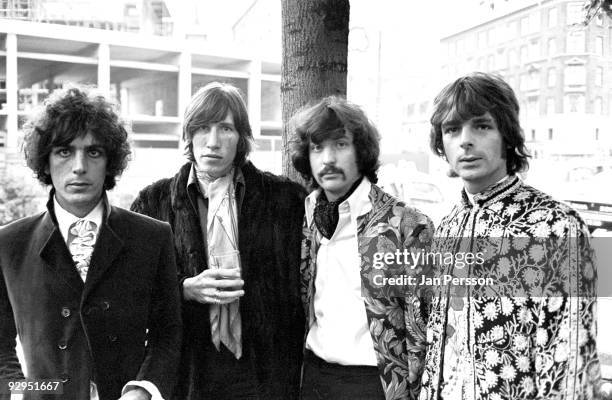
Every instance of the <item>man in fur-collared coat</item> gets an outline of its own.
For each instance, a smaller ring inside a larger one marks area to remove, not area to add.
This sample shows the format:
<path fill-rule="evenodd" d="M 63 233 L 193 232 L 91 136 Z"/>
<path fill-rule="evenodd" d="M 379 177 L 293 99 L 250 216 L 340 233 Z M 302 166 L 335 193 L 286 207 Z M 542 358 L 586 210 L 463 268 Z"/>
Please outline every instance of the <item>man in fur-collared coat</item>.
<path fill-rule="evenodd" d="M 252 136 L 244 101 L 236 88 L 227 84 L 211 83 L 195 94 L 185 113 L 184 134 L 189 161 L 172 179 L 163 179 L 142 190 L 132 206 L 133 210 L 170 223 L 173 231 L 183 308 L 184 338 L 178 385 L 175 392 L 178 399 L 297 399 L 303 337 L 303 313 L 299 297 L 299 269 L 301 224 L 303 216 L 304 189 L 288 180 L 260 171 L 247 160 Z"/>

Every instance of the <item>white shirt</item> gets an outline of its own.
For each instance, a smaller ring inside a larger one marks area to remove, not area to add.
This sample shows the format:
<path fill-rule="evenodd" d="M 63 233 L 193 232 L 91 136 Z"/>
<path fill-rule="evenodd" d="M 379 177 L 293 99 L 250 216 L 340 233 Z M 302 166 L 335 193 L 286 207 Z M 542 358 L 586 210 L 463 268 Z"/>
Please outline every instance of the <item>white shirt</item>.
<path fill-rule="evenodd" d="M 357 225 L 357 218 L 369 212 L 372 207 L 368 196 L 371 188 L 371 183 L 365 177 L 349 198 L 339 204 L 339 222 L 333 235 L 329 240 L 317 233 L 321 239 L 317 254 L 316 263 L 315 293 L 313 303 L 315 317 L 306 340 L 306 347 L 319 357 L 329 362 L 345 365 L 359 365 L 376 366 L 376 357 L 368 325 L 364 302 L 361 292 L 361 257 L 358 250 Z M 305 201 L 306 218 L 309 227 L 313 219 L 313 214 L 320 189 L 308 195 Z"/>
<path fill-rule="evenodd" d="M 58 227 L 66 244 L 68 241 L 68 234 L 70 226 L 75 222 L 81 219 L 84 219 L 95 223 L 99 231 L 101 227 L 105 210 L 104 199 L 101 199 L 91 212 L 82 218 L 77 217 L 72 214 L 61 207 L 61 206 L 54 195 L 54 212 L 58 223 Z M 151 394 L 151 400 L 164 400 L 155 384 L 149 381 L 130 381 L 123 387 L 122 394 L 126 393 L 129 386 L 131 386 L 129 389 L 134 389 L 134 386 L 143 388 Z M 90 400 L 98 400 L 99 398 L 97 388 L 94 382 L 91 381 Z M 11 400 L 22 399 L 19 397 L 11 397 Z"/>

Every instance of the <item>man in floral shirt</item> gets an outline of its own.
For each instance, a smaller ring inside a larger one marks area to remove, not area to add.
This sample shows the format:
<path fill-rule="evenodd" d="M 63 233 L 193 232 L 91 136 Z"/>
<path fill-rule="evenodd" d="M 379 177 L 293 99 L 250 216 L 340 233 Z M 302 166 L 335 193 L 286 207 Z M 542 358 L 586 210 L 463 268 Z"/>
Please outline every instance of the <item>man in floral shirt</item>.
<path fill-rule="evenodd" d="M 383 264 L 380 258 L 383 254 L 393 255 L 396 251 L 418 251 L 429 246 L 433 233 L 433 225 L 428 217 L 393 198 L 376 186 L 379 150 L 379 135 L 362 110 L 338 97 L 327 97 L 298 117 L 292 157 L 293 165 L 316 189 L 305 200 L 304 238 L 302 243 L 301 284 L 307 324 L 301 400 L 321 399 L 338 400 L 410 399 L 417 398 L 425 353 L 425 308 L 415 296 L 405 297 L 402 289 L 391 296 L 388 284 L 376 287 Z"/>
<path fill-rule="evenodd" d="M 452 175 L 458 175 L 464 183 L 461 200 L 442 221 L 436 232 L 434 246 L 436 252 L 469 252 L 482 256 L 481 261 L 460 269 L 457 263 L 442 267 L 442 273 L 458 277 L 489 278 L 494 284 L 480 287 L 465 285 L 458 287 L 440 286 L 440 295 L 434 299 L 427 330 L 428 352 L 422 382 L 421 399 L 481 399 L 540 398 L 588 399 L 594 397 L 601 372 L 596 351 L 596 328 L 595 271 L 592 260 L 587 227 L 577 212 L 538 190 L 523 183 L 516 173 L 526 170 L 528 156 L 519 122 L 519 104 L 510 86 L 497 76 L 474 72 L 451 83 L 435 98 L 430 140 L 433 151 L 448 162 Z"/>

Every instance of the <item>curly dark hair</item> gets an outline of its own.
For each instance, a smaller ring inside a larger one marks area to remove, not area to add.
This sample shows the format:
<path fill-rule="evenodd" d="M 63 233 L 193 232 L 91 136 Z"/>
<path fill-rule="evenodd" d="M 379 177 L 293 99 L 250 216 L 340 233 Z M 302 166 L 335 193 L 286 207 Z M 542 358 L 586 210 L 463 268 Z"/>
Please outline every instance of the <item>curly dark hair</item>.
<path fill-rule="evenodd" d="M 116 184 L 116 179 L 126 168 L 131 153 L 128 138 L 128 134 L 124 122 L 120 120 L 116 105 L 97 93 L 92 88 L 76 87 L 54 91 L 41 107 L 32 114 L 24 126 L 24 134 L 23 151 L 27 164 L 33 171 L 38 180 L 47 186 L 52 184 L 51 176 L 48 171 L 49 157 L 53 147 L 67 145 L 76 138 L 91 133 L 96 141 L 104 149 L 107 156 L 106 175 L 104 186 L 106 190 L 112 189 Z"/>
<path fill-rule="evenodd" d="M 375 126 L 369 120 L 361 108 L 341 97 L 335 96 L 330 96 L 323 99 L 316 104 L 309 107 L 294 117 L 295 127 L 295 133 L 290 141 L 291 153 L 291 159 L 294 167 L 307 182 L 315 189 L 319 186 L 312 174 L 309 157 L 310 143 L 321 144 L 325 139 L 334 138 L 340 132 L 348 131 L 352 133 L 356 156 L 358 169 L 361 174 L 365 176 L 373 183 L 378 182 L 377 171 L 380 165 L 379 159 L 380 151 L 380 136 Z"/>
<path fill-rule="evenodd" d="M 211 82 L 197 91 L 193 96 L 184 114 L 183 133 L 183 139 L 185 143 L 185 154 L 189 161 L 194 161 L 193 150 L 193 135 L 206 124 L 222 122 L 231 111 L 234 123 L 239 135 L 236 154 L 233 164 L 237 166 L 243 165 L 252 148 L 253 137 L 248 115 L 246 104 L 239 89 L 231 84 L 215 82 Z"/>
<path fill-rule="evenodd" d="M 489 73 L 475 72 L 458 79 L 445 87 L 436 97 L 434 101 L 434 110 L 431 118 L 430 145 L 433 152 L 438 156 L 445 157 L 442 136 L 442 125 L 444 121 L 451 119 L 466 121 L 474 117 L 480 116 L 488 112 L 492 115 L 502 136 L 505 148 L 502 154 L 505 155 L 507 171 L 510 174 L 526 171 L 529 165 L 528 159 L 530 156 L 525 145 L 525 140 L 519 120 L 519 103 L 512 88 L 500 77 Z"/>

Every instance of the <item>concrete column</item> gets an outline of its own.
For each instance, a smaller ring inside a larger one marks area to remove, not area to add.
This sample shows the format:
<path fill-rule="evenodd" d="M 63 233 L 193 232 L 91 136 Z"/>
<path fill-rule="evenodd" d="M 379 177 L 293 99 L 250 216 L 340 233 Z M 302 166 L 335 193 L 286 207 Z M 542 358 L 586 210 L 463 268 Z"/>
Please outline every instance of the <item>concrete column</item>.
<path fill-rule="evenodd" d="M 261 134 L 261 95 L 262 89 L 261 85 L 262 79 L 262 63 L 260 59 L 251 60 L 249 72 L 248 87 L 248 106 L 249 118 L 254 137 L 259 137 Z"/>
<path fill-rule="evenodd" d="M 178 116 L 182 121 L 185 110 L 192 96 L 191 90 L 192 82 L 191 61 L 192 63 L 191 53 L 185 51 L 180 54 L 179 59 L 178 91 Z M 179 133 L 179 138 L 182 138 L 182 124 Z M 180 148 L 183 148 L 183 144 L 182 140 L 179 140 L 179 144 Z"/>
<path fill-rule="evenodd" d="M 97 83 L 99 90 L 106 94 L 108 96 L 110 93 L 110 48 L 109 44 L 105 43 L 100 43 L 98 46 L 98 76 Z"/>
<path fill-rule="evenodd" d="M 6 37 L 6 80 L 7 100 L 6 105 L 8 114 L 7 117 L 7 135 L 6 142 L 7 152 L 12 153 L 18 151 L 19 138 L 18 125 L 18 89 L 17 52 L 17 36 L 13 33 L 8 33 Z"/>

